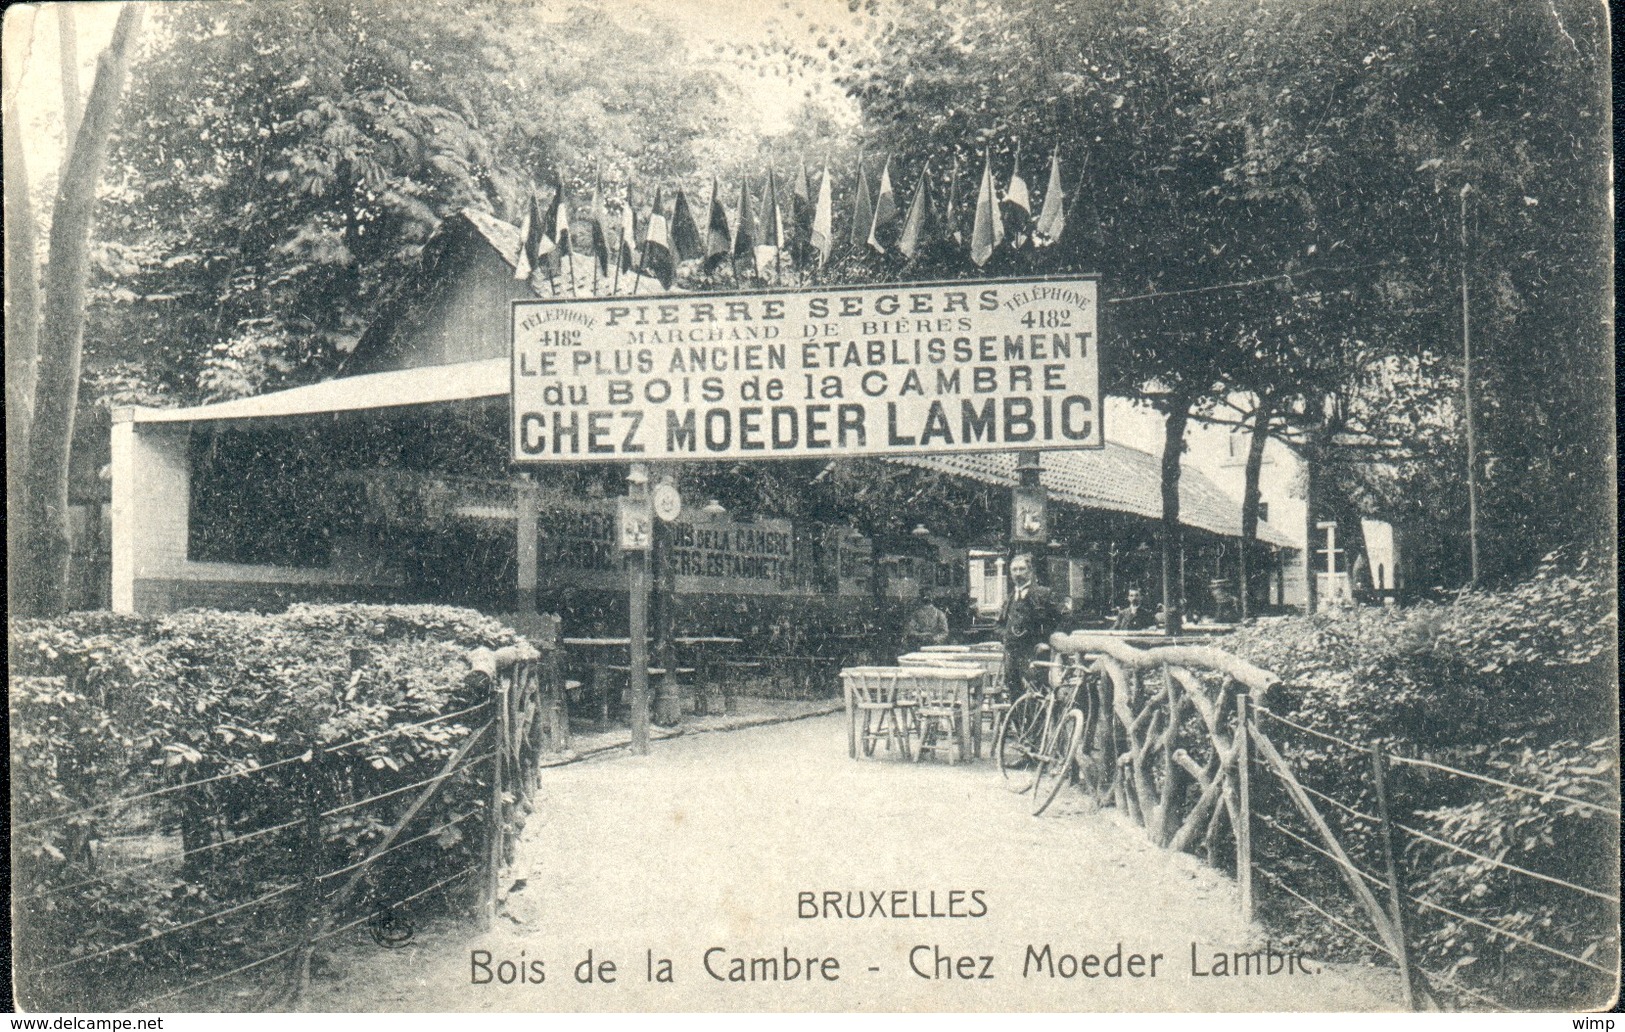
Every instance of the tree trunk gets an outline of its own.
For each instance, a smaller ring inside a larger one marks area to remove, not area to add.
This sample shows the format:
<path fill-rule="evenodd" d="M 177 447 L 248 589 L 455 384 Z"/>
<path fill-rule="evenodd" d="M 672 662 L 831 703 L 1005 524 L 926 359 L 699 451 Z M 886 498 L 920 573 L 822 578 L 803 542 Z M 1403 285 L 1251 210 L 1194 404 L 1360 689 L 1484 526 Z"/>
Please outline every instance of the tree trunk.
<path fill-rule="evenodd" d="M 1179 489 L 1184 436 L 1190 413 L 1190 402 L 1182 397 L 1176 397 L 1169 400 L 1165 413 L 1165 434 L 1161 468 L 1161 576 L 1164 613 L 1163 632 L 1169 635 L 1180 634 L 1182 627 L 1183 583 L 1180 574 L 1179 554 L 1181 541 Z"/>
<path fill-rule="evenodd" d="M 70 456 L 81 369 L 89 247 L 97 188 L 128 72 L 129 56 L 143 13 L 142 4 L 130 3 L 121 10 L 111 41 L 99 60 L 95 79 L 71 157 L 62 172 L 52 216 L 34 422 L 30 435 L 24 513 L 27 537 L 20 580 L 22 611 L 44 616 L 64 610 L 67 599 L 69 546 L 68 489 Z"/>
<path fill-rule="evenodd" d="M 6 83 L 3 112 L 5 267 L 5 371 L 7 483 L 7 555 L 19 556 L 24 536 L 23 501 L 29 433 L 33 415 L 40 313 L 40 294 L 37 263 L 38 231 L 24 156 L 15 83 Z M 25 5 L 14 9 L 18 35 L 26 39 L 32 32 L 33 8 Z M 8 597 L 17 598 L 18 575 L 8 573 Z M 20 570 L 20 564 L 12 564 L 11 571 Z"/>
<path fill-rule="evenodd" d="M 1251 581 L 1252 574 L 1251 563 L 1256 544 L 1260 503 L 1259 485 L 1264 451 L 1270 436 L 1274 405 L 1273 399 L 1267 395 L 1260 397 L 1255 409 L 1245 466 L 1239 562 L 1239 600 L 1241 616 L 1244 620 L 1252 616 Z"/>
<path fill-rule="evenodd" d="M 63 165 L 66 166 L 71 157 L 79 128 L 81 105 L 77 47 L 78 37 L 75 17 L 72 3 L 59 3 L 52 6 L 58 20 L 59 38 L 59 55 L 64 133 L 64 148 Z"/>

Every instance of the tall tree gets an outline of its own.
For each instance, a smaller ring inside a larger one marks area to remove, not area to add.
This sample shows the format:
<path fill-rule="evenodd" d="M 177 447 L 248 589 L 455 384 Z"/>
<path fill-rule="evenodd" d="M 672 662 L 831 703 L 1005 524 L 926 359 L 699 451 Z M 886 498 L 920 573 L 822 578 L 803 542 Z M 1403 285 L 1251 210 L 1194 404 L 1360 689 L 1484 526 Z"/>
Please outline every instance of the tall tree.
<path fill-rule="evenodd" d="M 20 556 L 23 539 L 23 502 L 29 431 L 32 424 L 37 366 L 40 305 L 37 217 L 32 200 L 30 179 L 25 161 L 17 95 L 35 30 L 35 6 L 19 5 L 6 18 L 3 111 L 4 210 L 6 254 L 5 273 L 5 350 L 7 462 L 7 556 Z M 8 595 L 17 597 L 22 563 L 8 563 Z"/>
<path fill-rule="evenodd" d="M 54 613 L 66 608 L 70 541 L 68 498 L 69 462 L 79 394 L 90 240 L 94 219 L 97 190 L 128 73 L 129 58 L 144 13 L 141 3 L 128 3 L 121 11 L 108 47 L 98 59 L 97 72 L 71 154 L 61 174 L 52 213 L 44 305 L 39 342 L 39 365 L 24 487 L 22 573 L 18 586 L 21 611 L 37 614 Z"/>

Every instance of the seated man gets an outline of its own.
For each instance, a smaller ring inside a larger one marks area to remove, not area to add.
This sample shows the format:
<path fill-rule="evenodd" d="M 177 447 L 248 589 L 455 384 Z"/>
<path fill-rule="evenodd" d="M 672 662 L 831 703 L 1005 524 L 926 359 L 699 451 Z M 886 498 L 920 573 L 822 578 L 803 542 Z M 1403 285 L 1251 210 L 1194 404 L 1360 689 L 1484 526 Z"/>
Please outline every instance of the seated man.
<path fill-rule="evenodd" d="M 1127 604 L 1117 612 L 1112 626 L 1112 630 L 1138 630 L 1151 628 L 1156 625 L 1156 615 L 1142 603 L 1141 591 L 1131 588 L 1127 595 Z"/>
<path fill-rule="evenodd" d="M 946 614 L 925 597 L 921 596 L 905 620 L 902 637 L 905 650 L 914 651 L 925 645 L 939 645 L 948 642 L 949 628 Z"/>
<path fill-rule="evenodd" d="M 1234 623 L 1240 620 L 1240 603 L 1238 598 L 1230 592 L 1227 582 L 1221 579 L 1216 579 L 1210 582 L 1210 615 L 1216 623 Z"/>

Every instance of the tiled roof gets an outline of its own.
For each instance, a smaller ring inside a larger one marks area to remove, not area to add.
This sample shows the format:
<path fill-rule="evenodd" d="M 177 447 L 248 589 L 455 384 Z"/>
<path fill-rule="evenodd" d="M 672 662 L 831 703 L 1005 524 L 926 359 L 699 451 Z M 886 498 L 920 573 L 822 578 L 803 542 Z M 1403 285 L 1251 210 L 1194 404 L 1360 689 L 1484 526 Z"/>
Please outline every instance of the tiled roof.
<path fill-rule="evenodd" d="M 1161 517 L 1160 462 L 1154 455 L 1108 441 L 1102 450 L 1044 452 L 1040 479 L 1053 499 L 1079 507 L 1111 510 L 1156 519 Z M 1230 497 L 1200 472 L 1187 466 L 1180 476 L 1181 523 L 1220 535 L 1240 537 L 1240 501 Z M 896 457 L 890 461 L 965 477 L 994 485 L 1013 486 L 1017 483 L 1015 454 L 1011 453 L 978 453 L 957 455 Z M 1294 543 L 1264 522 L 1259 524 L 1258 539 L 1275 546 L 1294 547 Z"/>

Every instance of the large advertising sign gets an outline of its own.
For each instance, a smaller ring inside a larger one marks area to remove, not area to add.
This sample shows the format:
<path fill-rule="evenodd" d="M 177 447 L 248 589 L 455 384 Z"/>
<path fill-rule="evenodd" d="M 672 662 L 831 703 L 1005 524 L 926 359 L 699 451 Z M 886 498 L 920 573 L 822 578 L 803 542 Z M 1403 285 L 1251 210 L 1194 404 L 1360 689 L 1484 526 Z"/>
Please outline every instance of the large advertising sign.
<path fill-rule="evenodd" d="M 516 300 L 512 310 L 512 455 L 515 462 L 735 460 L 1103 447 L 1095 282 L 1091 277 L 725 293 Z"/>

